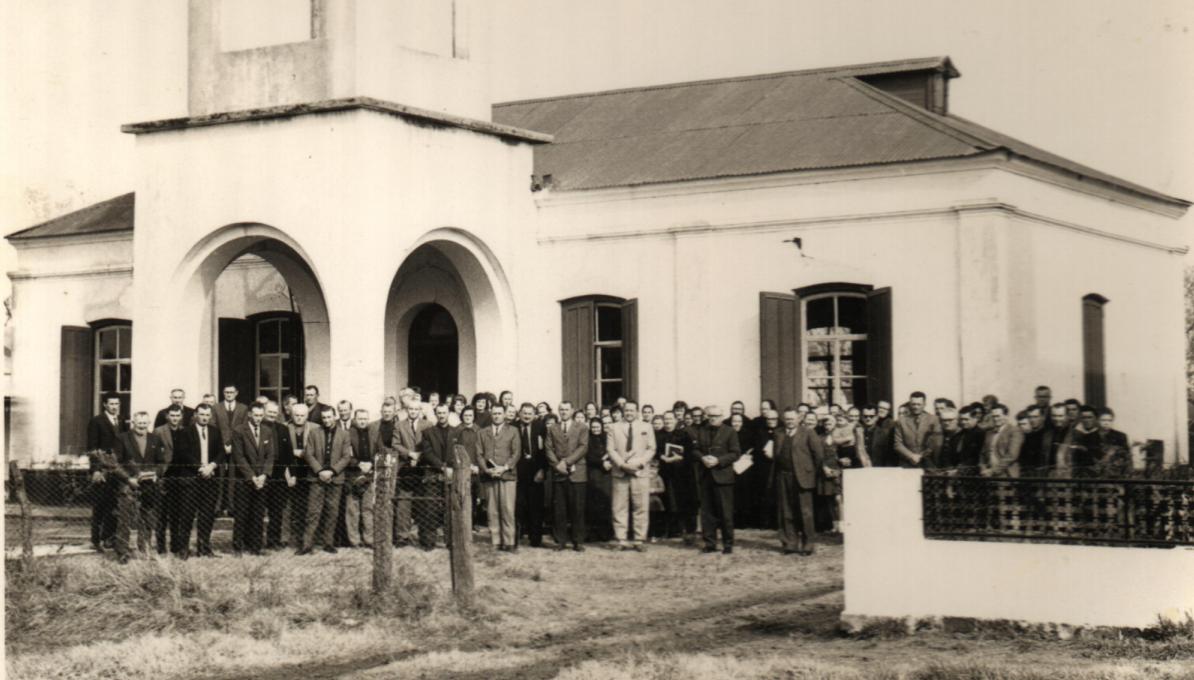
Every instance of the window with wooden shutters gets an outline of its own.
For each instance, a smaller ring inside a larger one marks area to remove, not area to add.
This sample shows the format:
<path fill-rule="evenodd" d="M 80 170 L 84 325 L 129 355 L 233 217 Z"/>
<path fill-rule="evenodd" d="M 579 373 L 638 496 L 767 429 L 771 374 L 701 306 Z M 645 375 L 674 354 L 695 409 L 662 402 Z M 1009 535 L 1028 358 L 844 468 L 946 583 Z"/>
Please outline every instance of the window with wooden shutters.
<path fill-rule="evenodd" d="M 62 326 L 61 331 L 60 360 L 60 371 L 59 452 L 64 455 L 77 455 L 84 452 L 86 445 L 86 435 L 87 423 L 93 414 L 94 370 L 93 329 L 88 327 Z"/>
<path fill-rule="evenodd" d="M 1082 301 L 1082 328 L 1084 391 L 1085 400 L 1088 404 L 1099 407 L 1106 406 L 1104 335 L 1104 308 L 1108 300 L 1100 295 L 1091 293 L 1085 296 Z"/>
<path fill-rule="evenodd" d="M 113 321 L 93 323 L 95 359 L 93 400 L 91 405 L 93 414 L 100 412 L 102 395 L 112 393 L 120 399 L 122 416 L 129 417 L 132 380 L 132 329 L 130 321 Z"/>
<path fill-rule="evenodd" d="M 586 296 L 562 301 L 562 397 L 578 405 L 591 401 L 603 405 L 610 405 L 619 397 L 635 398 L 637 389 L 637 301 L 605 296 Z"/>

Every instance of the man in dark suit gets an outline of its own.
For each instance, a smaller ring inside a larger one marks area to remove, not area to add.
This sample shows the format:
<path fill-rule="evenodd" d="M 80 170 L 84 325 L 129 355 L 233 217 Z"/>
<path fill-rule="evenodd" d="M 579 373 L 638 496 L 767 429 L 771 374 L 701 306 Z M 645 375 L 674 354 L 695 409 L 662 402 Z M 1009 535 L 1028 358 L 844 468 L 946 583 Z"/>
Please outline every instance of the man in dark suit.
<path fill-rule="evenodd" d="M 574 550 L 582 552 L 586 529 L 584 519 L 587 476 L 587 465 L 585 459 L 588 441 L 588 427 L 573 421 L 573 407 L 570 401 L 562 401 L 558 407 L 560 422 L 548 425 L 546 439 L 546 454 L 553 486 L 552 502 L 553 510 L 553 531 L 556 551 L 565 549 L 570 534 Z"/>
<path fill-rule="evenodd" d="M 155 417 L 152 429 L 156 430 L 168 423 L 168 413 L 171 407 L 176 406 L 182 408 L 182 427 L 188 427 L 192 422 L 194 411 L 191 407 L 185 405 L 185 391 L 179 388 L 176 388 L 170 391 L 170 405 L 160 410 Z"/>
<path fill-rule="evenodd" d="M 283 546 L 283 537 L 284 517 L 291 486 L 295 479 L 294 474 L 295 459 L 287 425 L 279 420 L 279 404 L 268 400 L 264 407 L 262 427 L 271 429 L 273 434 L 275 454 L 274 464 L 267 478 L 265 490 L 266 541 L 265 546 L 266 550 L 279 549 Z"/>
<path fill-rule="evenodd" d="M 115 527 L 112 546 L 118 561 L 123 564 L 129 560 L 130 530 L 137 522 L 137 503 L 136 492 L 138 485 L 136 473 L 131 474 L 125 464 L 126 446 L 138 450 L 138 455 L 143 456 L 148 448 L 148 414 L 140 411 L 134 418 L 134 432 L 120 432 L 110 450 L 99 450 L 91 456 L 106 478 L 105 484 L 112 495 L 115 508 Z M 139 539 L 146 540 L 147 536 L 142 529 L 138 533 Z"/>
<path fill-rule="evenodd" d="M 699 461 L 698 476 L 701 501 L 701 528 L 704 545 L 702 552 L 709 553 L 716 552 L 717 530 L 721 529 L 723 553 L 731 555 L 733 546 L 733 495 L 735 476 L 732 466 L 741 453 L 737 434 L 729 425 L 719 424 L 722 414 L 721 408 L 715 404 L 704 408 L 704 422 L 696 429 L 695 446 Z"/>
<path fill-rule="evenodd" d="M 228 385 L 223 388 L 223 399 L 213 411 L 214 422 L 220 431 L 225 450 L 226 460 L 231 461 L 233 443 L 235 439 L 235 433 L 248 417 L 248 408 L 238 400 L 239 391 L 235 385 Z M 229 475 L 220 489 L 220 494 L 217 501 L 217 510 L 233 514 L 233 502 L 236 479 L 234 475 Z"/>
<path fill-rule="evenodd" d="M 932 468 L 939 455 L 943 442 L 943 438 L 940 424 L 936 416 L 924 411 L 926 397 L 924 393 L 918 391 L 911 394 L 908 402 L 909 414 L 898 419 L 894 429 L 893 446 L 900 459 L 900 466 L 908 468 Z"/>
<path fill-rule="evenodd" d="M 531 547 L 542 547 L 543 513 L 545 502 L 545 482 L 547 467 L 546 451 L 544 443 L 545 429 L 540 421 L 536 420 L 534 406 L 528 402 L 519 406 L 517 428 L 520 445 L 520 455 L 517 466 L 516 519 L 515 543 L 520 542 L 525 533 Z"/>
<path fill-rule="evenodd" d="M 149 417 L 147 412 L 139 412 L 133 415 L 133 426 L 130 431 L 119 436 L 118 462 L 125 472 L 127 481 L 122 497 L 118 498 L 118 504 L 129 504 L 118 515 L 118 545 L 123 543 L 127 551 L 129 531 L 132 526 L 137 527 L 137 548 L 140 553 L 146 553 L 157 531 L 161 498 L 161 482 L 173 448 L 162 445 L 158 434 L 149 432 Z"/>
<path fill-rule="evenodd" d="M 174 521 L 171 527 L 171 549 L 174 554 L 185 559 L 189 554 L 190 536 L 193 524 L 196 529 L 196 554 L 202 557 L 215 556 L 211 544 L 211 535 L 215 520 L 217 500 L 227 461 L 223 440 L 219 429 L 211 422 L 213 408 L 205 403 L 197 406 L 192 426 L 182 430 L 175 442 L 174 459 L 167 474 L 174 480 L 167 500 L 175 506 L 171 509 Z"/>
<path fill-rule="evenodd" d="M 252 554 L 261 554 L 267 481 L 272 473 L 276 458 L 276 433 L 273 427 L 264 422 L 264 408 L 255 402 L 249 410 L 249 420 L 236 429 L 234 435 L 232 475 L 237 481 L 235 496 L 235 521 L 233 535 L 233 545 L 235 552 L 246 551 Z"/>
<path fill-rule="evenodd" d="M 297 549 L 301 548 L 306 529 L 307 505 L 313 476 L 305 456 L 305 449 L 311 430 L 320 428 L 321 424 L 311 422 L 308 407 L 301 403 L 292 405 L 290 414 L 291 418 L 286 427 L 294 461 L 294 465 L 290 474 L 283 472 L 288 490 L 288 501 L 290 516 L 288 545 Z"/>
<path fill-rule="evenodd" d="M 314 476 L 309 485 L 306 525 L 302 546 L 296 553 L 302 555 L 311 554 L 318 534 L 324 552 L 335 553 L 334 537 L 344 479 L 344 471 L 353 459 L 348 434 L 338 425 L 336 411 L 325 408 L 321 413 L 322 427 L 309 428 L 304 448 L 304 458 Z"/>
<path fill-rule="evenodd" d="M 488 501 L 487 514 L 492 546 L 499 551 L 517 552 L 515 528 L 515 496 L 517 492 L 517 466 L 520 456 L 520 439 L 514 428 L 505 424 L 506 410 L 499 404 L 495 404 L 490 408 L 491 424 L 480 431 L 481 461 L 483 469 L 483 483 Z"/>
<path fill-rule="evenodd" d="M 127 430 L 126 424 L 120 416 L 121 400 L 115 393 L 105 393 L 101 400 L 103 411 L 88 422 L 86 449 L 90 459 L 90 469 L 94 490 L 91 523 L 91 541 L 93 549 L 101 553 L 105 547 L 111 548 L 116 533 L 117 480 L 109 478 L 109 473 L 98 454 L 115 452 L 118 441 L 118 435 Z"/>
<path fill-rule="evenodd" d="M 812 538 L 814 530 L 813 502 L 818 474 L 828 472 L 823 462 L 824 455 L 823 440 L 813 429 L 801 426 L 799 413 L 793 408 L 787 408 L 783 413 L 784 428 L 776 430 L 772 452 L 774 463 L 768 485 L 775 492 L 781 546 L 785 554 L 812 554 Z"/>
<path fill-rule="evenodd" d="M 448 422 L 448 405 L 439 403 L 434 410 L 435 424 L 422 430 L 417 465 L 423 472 L 421 498 L 415 501 L 413 509 L 419 532 L 419 544 L 425 551 L 434 549 L 443 520 L 445 510 L 444 497 L 443 470 L 453 466 L 452 432 Z"/>
<path fill-rule="evenodd" d="M 173 405 L 167 408 L 166 424 L 155 428 L 150 439 L 150 445 L 154 452 L 153 456 L 160 466 L 157 484 L 158 496 L 158 509 L 156 531 L 156 543 L 158 555 L 165 554 L 169 548 L 167 541 L 167 529 L 173 521 L 172 514 L 174 505 L 168 502 L 170 481 L 167 474 L 173 461 L 175 444 L 183 428 L 184 410 L 179 406 Z"/>

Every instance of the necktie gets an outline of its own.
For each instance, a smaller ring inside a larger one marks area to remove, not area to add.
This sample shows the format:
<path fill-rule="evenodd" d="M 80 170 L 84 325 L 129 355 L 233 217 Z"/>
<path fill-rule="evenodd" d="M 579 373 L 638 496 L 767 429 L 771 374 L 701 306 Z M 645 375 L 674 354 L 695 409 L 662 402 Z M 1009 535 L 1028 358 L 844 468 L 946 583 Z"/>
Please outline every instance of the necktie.
<path fill-rule="evenodd" d="M 251 429 L 253 434 L 254 440 L 255 445 L 259 445 L 260 441 L 258 427 L 255 425 L 251 427 Z"/>
<path fill-rule="evenodd" d="M 633 424 L 628 422 L 627 450 L 629 452 L 633 450 L 633 440 L 634 442 Z"/>
<path fill-rule="evenodd" d="M 199 431 L 201 446 L 201 465 L 206 466 L 208 463 L 207 436 L 205 427 L 200 427 Z"/>

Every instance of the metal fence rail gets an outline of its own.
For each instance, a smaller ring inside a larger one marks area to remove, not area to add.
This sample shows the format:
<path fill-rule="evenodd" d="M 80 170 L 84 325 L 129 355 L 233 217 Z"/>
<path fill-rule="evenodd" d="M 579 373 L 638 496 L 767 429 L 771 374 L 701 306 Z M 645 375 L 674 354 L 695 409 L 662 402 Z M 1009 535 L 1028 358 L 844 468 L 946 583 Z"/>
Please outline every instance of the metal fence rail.
<path fill-rule="evenodd" d="M 922 478 L 923 534 L 930 539 L 1046 542 L 1055 543 L 1151 547 L 1194 546 L 1194 482 L 1121 479 L 998 478 L 926 475 Z"/>

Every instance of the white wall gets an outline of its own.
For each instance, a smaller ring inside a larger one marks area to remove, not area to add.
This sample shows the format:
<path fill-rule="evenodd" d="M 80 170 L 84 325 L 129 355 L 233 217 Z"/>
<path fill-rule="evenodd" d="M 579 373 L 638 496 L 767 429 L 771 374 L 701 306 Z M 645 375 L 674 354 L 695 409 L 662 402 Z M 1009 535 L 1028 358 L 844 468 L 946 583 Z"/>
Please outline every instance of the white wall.
<path fill-rule="evenodd" d="M 845 609 L 842 617 L 926 617 L 943 616 L 1077 625 L 1143 627 L 1155 625 L 1160 616 L 1179 621 L 1187 614 L 1194 615 L 1194 548 L 1167 549 L 934 540 L 923 536 L 920 487 L 921 471 L 886 468 L 871 468 L 845 471 Z"/>

